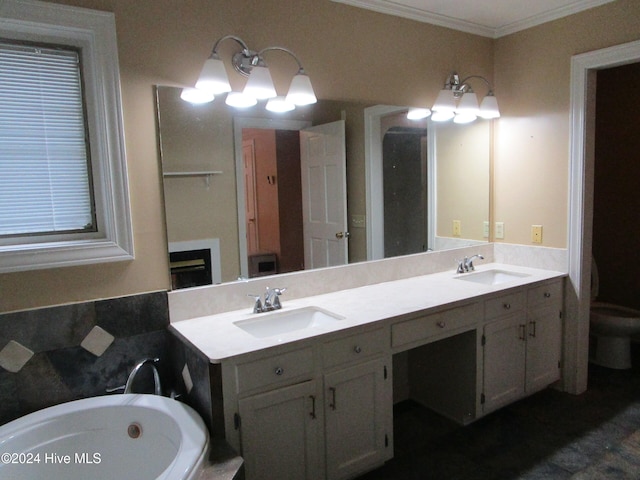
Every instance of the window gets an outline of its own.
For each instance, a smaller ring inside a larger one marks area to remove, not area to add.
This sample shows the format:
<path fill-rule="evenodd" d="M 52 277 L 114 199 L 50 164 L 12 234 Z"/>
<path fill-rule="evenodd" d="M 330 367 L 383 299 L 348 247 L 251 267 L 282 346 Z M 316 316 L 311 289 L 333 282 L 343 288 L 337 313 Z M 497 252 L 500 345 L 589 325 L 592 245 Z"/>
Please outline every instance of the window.
<path fill-rule="evenodd" d="M 4 272 L 133 259 L 133 245 L 123 142 L 115 27 L 113 14 L 29 0 L 5 0 L 0 11 L 0 272 Z"/>

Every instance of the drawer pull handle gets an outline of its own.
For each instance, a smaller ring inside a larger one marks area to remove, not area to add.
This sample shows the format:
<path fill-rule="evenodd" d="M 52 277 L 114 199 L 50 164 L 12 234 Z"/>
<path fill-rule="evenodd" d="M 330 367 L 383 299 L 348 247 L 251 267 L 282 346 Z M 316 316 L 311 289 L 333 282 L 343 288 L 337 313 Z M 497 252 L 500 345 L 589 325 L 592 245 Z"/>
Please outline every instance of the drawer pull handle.
<path fill-rule="evenodd" d="M 536 322 L 534 321 L 529 322 L 530 328 L 529 336 L 535 338 L 536 336 Z"/>
<path fill-rule="evenodd" d="M 436 325 L 440 328 L 444 328 L 446 327 L 446 323 L 443 321 L 438 321 Z"/>
<path fill-rule="evenodd" d="M 551 293 L 549 292 L 545 292 L 544 295 L 545 298 L 549 298 L 551 297 Z"/>
<path fill-rule="evenodd" d="M 511 306 L 510 303 L 504 303 L 503 305 L 503 309 L 504 308 L 508 310 L 512 307 Z"/>
<path fill-rule="evenodd" d="M 283 375 L 284 371 L 283 368 L 279 367 L 276 367 L 274 371 L 276 375 L 280 376 Z"/>
<path fill-rule="evenodd" d="M 519 340 L 525 341 L 526 339 L 526 325 L 524 324 L 520 324 L 519 327 Z"/>
<path fill-rule="evenodd" d="M 314 395 L 310 395 L 309 398 L 311 399 L 312 405 L 312 410 L 310 413 L 310 417 L 313 419 L 317 418 L 316 417 L 316 399 Z"/>
<path fill-rule="evenodd" d="M 332 398 L 330 405 L 329 403 L 329 407 L 333 410 L 336 410 L 336 388 L 332 387 L 329 388 Z"/>
<path fill-rule="evenodd" d="M 360 354 L 362 352 L 362 348 L 358 345 L 357 344 L 354 348 L 354 352 L 357 354 Z"/>

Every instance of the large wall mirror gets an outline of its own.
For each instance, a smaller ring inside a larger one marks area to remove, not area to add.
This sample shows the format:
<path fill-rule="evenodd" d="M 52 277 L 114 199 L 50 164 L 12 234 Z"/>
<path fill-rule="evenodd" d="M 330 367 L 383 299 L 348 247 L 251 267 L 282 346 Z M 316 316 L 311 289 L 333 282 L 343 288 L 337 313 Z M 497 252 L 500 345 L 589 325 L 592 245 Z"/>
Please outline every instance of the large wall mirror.
<path fill-rule="evenodd" d="M 406 108 L 328 100 L 284 114 L 272 114 L 259 105 L 247 110 L 232 109 L 219 100 L 196 106 L 180 99 L 181 88 L 157 86 L 158 120 L 167 227 L 173 288 L 180 288 L 380 258 L 464 246 L 488 241 L 489 197 L 490 121 L 482 120 L 469 125 L 439 124 L 426 120 L 417 123 L 406 120 Z"/>

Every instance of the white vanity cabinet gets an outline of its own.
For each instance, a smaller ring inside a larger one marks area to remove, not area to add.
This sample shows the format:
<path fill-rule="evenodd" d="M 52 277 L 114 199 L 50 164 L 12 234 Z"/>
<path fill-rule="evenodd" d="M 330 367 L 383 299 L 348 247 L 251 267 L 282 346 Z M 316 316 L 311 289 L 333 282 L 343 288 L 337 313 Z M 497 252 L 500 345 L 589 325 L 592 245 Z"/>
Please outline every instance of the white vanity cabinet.
<path fill-rule="evenodd" d="M 233 366 L 237 395 L 237 411 L 232 414 L 235 430 L 239 433 L 240 449 L 245 461 L 246 479 L 280 480 L 286 478 L 306 480 L 322 478 L 323 461 L 321 448 L 322 434 L 322 416 L 318 414 L 321 390 L 314 376 L 314 350 L 310 347 L 238 364 Z"/>
<path fill-rule="evenodd" d="M 560 378 L 560 366 L 562 323 L 561 317 L 562 305 L 562 281 L 555 281 L 528 289 L 524 288 L 500 297 L 485 302 L 485 322 L 482 339 L 483 357 L 483 376 L 481 398 L 482 413 L 487 413 L 546 387 Z"/>
<path fill-rule="evenodd" d="M 339 322 L 299 337 L 250 338 L 236 324 L 235 312 L 214 318 L 199 318 L 174 328 L 210 360 L 208 386 L 210 396 L 201 401 L 210 413 L 212 433 L 223 437 L 244 457 L 246 480 L 347 480 L 371 470 L 393 457 L 393 362 L 396 362 L 396 382 L 402 392 L 396 400 L 412 399 L 461 424 L 471 423 L 484 415 L 550 385 L 560 378 L 564 275 L 513 267 L 518 274 L 496 286 L 461 282 L 462 275 L 437 274 L 401 281 L 396 285 L 374 285 L 354 292 L 327 294 L 317 301 L 325 308 L 338 311 L 344 318 Z M 396 291 L 398 299 L 411 298 L 413 303 L 376 302 L 382 289 Z M 358 302 L 351 302 L 352 295 L 358 295 Z M 316 300 L 299 301 L 304 306 Z M 413 299 L 423 291 L 424 298 Z"/>
<path fill-rule="evenodd" d="M 227 416 L 233 416 L 239 451 L 244 458 L 247 480 L 290 479 L 319 479 L 337 480 L 351 478 L 382 464 L 393 456 L 392 437 L 393 418 L 391 366 L 388 328 L 380 328 L 303 348 L 234 365 L 232 369 L 237 395 L 227 397 L 230 407 L 238 406 L 235 414 L 229 408 Z"/>

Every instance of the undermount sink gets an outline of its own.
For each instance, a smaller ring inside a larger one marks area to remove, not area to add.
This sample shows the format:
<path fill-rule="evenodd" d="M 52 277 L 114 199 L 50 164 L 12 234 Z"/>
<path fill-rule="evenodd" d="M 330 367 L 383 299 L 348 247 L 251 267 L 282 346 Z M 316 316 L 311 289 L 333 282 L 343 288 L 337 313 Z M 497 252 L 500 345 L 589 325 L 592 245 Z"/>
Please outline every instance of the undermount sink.
<path fill-rule="evenodd" d="M 327 326 L 334 322 L 344 319 L 344 317 L 317 307 L 306 307 L 288 311 L 279 311 L 257 314 L 252 318 L 235 322 L 234 325 L 255 337 L 260 338 L 269 337 L 294 331 L 309 328 Z"/>
<path fill-rule="evenodd" d="M 462 280 L 477 283 L 488 285 L 496 285 L 520 279 L 529 276 L 529 274 L 495 269 L 464 274 L 456 277 L 458 280 Z"/>

